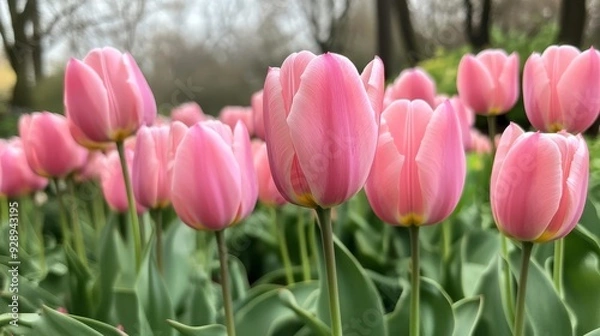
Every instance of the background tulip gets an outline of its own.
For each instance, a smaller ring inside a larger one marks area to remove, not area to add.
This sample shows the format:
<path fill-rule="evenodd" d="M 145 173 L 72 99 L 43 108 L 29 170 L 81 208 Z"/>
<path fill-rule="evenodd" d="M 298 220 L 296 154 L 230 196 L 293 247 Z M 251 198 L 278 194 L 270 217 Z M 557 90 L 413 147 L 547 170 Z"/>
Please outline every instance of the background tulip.
<path fill-rule="evenodd" d="M 48 182 L 47 179 L 39 176 L 33 172 L 28 164 L 21 140 L 18 138 L 13 138 L 8 141 L 4 140 L 0 140 L 0 195 L 11 197 L 19 197 L 41 189 L 45 188 Z"/>
<path fill-rule="evenodd" d="M 368 175 L 375 151 L 377 137 L 379 108 L 382 104 L 383 94 L 383 65 L 377 57 L 366 67 L 362 78 L 354 66 L 345 56 L 329 53 L 320 56 L 305 51 L 288 56 L 281 68 L 271 68 L 266 78 L 264 90 L 264 109 L 266 141 L 274 182 L 284 198 L 295 204 L 311 207 L 328 208 L 346 201 L 361 189 Z"/>
<path fill-rule="evenodd" d="M 68 122 L 64 116 L 48 112 L 34 112 L 36 113 L 22 115 L 19 121 L 19 132 L 28 163 L 32 170 L 39 175 L 46 177 L 64 177 L 84 166 L 88 153 L 86 149 L 77 144 L 69 132 Z"/>
<path fill-rule="evenodd" d="M 590 127 L 597 118 L 600 111 L 600 53 L 592 48 L 582 53 L 577 48 L 570 46 L 550 46 L 541 54 L 535 53 L 530 56 L 525 64 L 523 79 L 523 94 L 525 110 L 532 125 L 539 130 L 547 132 L 555 132 L 561 130 L 565 130 L 572 133 L 580 133 Z"/>
<path fill-rule="evenodd" d="M 101 184 L 104 197 L 111 209 L 118 212 L 126 212 L 128 209 L 128 202 L 122 170 L 120 163 L 119 156 L 115 149 L 106 155 L 106 163 L 104 171 L 101 174 Z M 125 154 L 129 172 L 130 172 L 134 154 L 134 150 L 126 149 Z M 143 213 L 146 209 L 136 201 L 135 203 L 137 213 Z"/>
<path fill-rule="evenodd" d="M 251 107 L 233 106 L 225 106 L 220 112 L 219 116 L 219 120 L 233 129 L 236 125 L 239 120 L 245 125 L 248 132 L 251 137 L 254 133 L 254 128 L 253 111 Z"/>
<path fill-rule="evenodd" d="M 384 106 L 389 106 L 394 100 L 403 99 L 413 100 L 418 99 L 424 100 L 433 107 L 436 102 L 436 85 L 434 81 L 426 71 L 421 68 L 417 67 L 403 70 L 390 86 L 386 89 L 384 99 Z"/>
<path fill-rule="evenodd" d="M 282 205 L 286 203 L 286 201 L 278 190 L 273 180 L 269 163 L 266 144 L 262 141 L 258 140 L 254 140 L 252 143 L 254 162 L 254 166 L 256 171 L 258 184 L 258 200 L 267 205 Z"/>
<path fill-rule="evenodd" d="M 521 241 L 544 242 L 563 237 L 573 229 L 581 216 L 586 199 L 589 173 L 589 156 L 588 149 L 583 137 L 571 135 L 565 132 L 556 134 L 526 133 L 516 124 L 511 124 L 502 136 L 494 162 L 491 181 L 491 205 L 494 218 L 499 229 L 507 235 Z"/>
<path fill-rule="evenodd" d="M 487 49 L 476 55 L 468 54 L 462 57 L 458 67 L 457 83 L 457 87 L 459 95 L 464 102 L 478 114 L 489 115 L 496 115 L 508 112 L 515 104 L 518 98 L 519 92 L 519 60 L 518 55 L 514 53 L 507 55 L 505 51 L 498 49 Z"/>
<path fill-rule="evenodd" d="M 452 105 L 453 110 L 457 115 L 461 131 L 461 136 L 465 149 L 469 148 L 472 143 L 471 134 L 472 136 L 472 129 L 475 123 L 475 115 L 472 109 L 467 106 L 458 96 L 454 96 L 447 101 Z"/>
<path fill-rule="evenodd" d="M 171 120 L 175 121 L 179 121 L 186 125 L 190 127 L 198 122 L 203 121 L 207 119 L 200 106 L 195 102 L 187 102 L 172 109 L 171 114 Z"/>
<path fill-rule="evenodd" d="M 256 176 L 252 159 L 252 153 L 248 133 L 243 123 L 238 123 L 233 132 L 228 126 L 217 121 L 207 121 L 195 125 L 187 131 L 178 147 L 173 164 L 172 201 L 175 210 L 184 223 L 195 229 L 212 230 L 221 230 L 239 221 L 249 215 L 255 205 L 258 192 Z"/>
<path fill-rule="evenodd" d="M 265 139 L 264 119 L 263 102 L 263 90 L 260 90 L 252 95 L 251 100 L 252 111 L 254 132 L 255 136 L 263 140 Z"/>
<path fill-rule="evenodd" d="M 149 127 L 144 126 L 140 128 L 136 137 L 136 145 L 132 165 L 132 182 L 133 190 L 136 200 L 142 205 L 147 208 L 161 208 L 170 204 L 170 179 L 167 170 L 169 163 L 169 150 L 168 146 L 169 140 L 169 126 Z"/>
<path fill-rule="evenodd" d="M 424 101 L 397 100 L 385 109 L 381 116 L 381 123 L 377 152 L 370 175 L 365 187 L 367 197 L 375 213 L 383 220 L 391 224 L 405 226 L 434 224 L 444 220 L 454 209 L 460 198 L 466 175 L 466 164 L 464 151 L 460 135 L 460 127 L 457 116 L 449 102 L 440 105 L 435 111 Z"/>
<path fill-rule="evenodd" d="M 86 161 L 81 169 L 76 172 L 75 179 L 78 181 L 99 180 L 103 170 L 104 170 L 106 162 L 105 163 L 106 157 L 102 152 L 98 151 L 89 151 L 87 156 Z"/>
<path fill-rule="evenodd" d="M 146 81 L 132 56 L 127 53 L 123 54 L 112 48 L 107 47 L 102 49 L 94 49 L 81 61 L 72 58 L 68 63 L 65 73 L 65 84 L 64 99 L 66 115 L 70 123 L 75 139 L 85 146 L 92 146 L 89 141 L 97 143 L 121 141 L 135 133 L 142 124 L 151 125 L 156 117 L 156 107 L 153 95 Z"/>

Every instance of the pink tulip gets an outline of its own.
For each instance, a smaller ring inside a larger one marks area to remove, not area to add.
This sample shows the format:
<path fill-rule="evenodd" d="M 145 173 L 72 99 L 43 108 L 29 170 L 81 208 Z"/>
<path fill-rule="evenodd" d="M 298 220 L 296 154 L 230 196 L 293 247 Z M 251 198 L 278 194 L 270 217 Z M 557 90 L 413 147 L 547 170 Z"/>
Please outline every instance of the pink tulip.
<path fill-rule="evenodd" d="M 471 137 L 472 133 L 471 130 L 475 122 L 475 114 L 458 96 L 454 96 L 448 100 L 452 107 L 455 113 L 457 114 L 461 131 L 461 135 L 463 142 L 464 148 L 467 149 L 471 145 L 472 141 Z"/>
<path fill-rule="evenodd" d="M 101 176 L 101 174 L 104 170 L 106 157 L 102 152 L 98 151 L 89 151 L 84 166 L 76 173 L 75 178 L 78 181 L 99 180 Z"/>
<path fill-rule="evenodd" d="M 186 125 L 186 126 L 190 127 L 199 122 L 203 121 L 207 119 L 200 106 L 195 102 L 187 102 L 172 109 L 171 113 L 171 117 L 172 121 L 179 121 Z"/>
<path fill-rule="evenodd" d="M 174 209 L 183 222 L 193 228 L 200 230 L 221 230 L 240 221 L 251 213 L 256 203 L 258 192 L 257 179 L 253 164 L 251 147 L 248 133 L 243 123 L 238 122 L 233 131 L 226 125 L 218 121 L 206 121 L 194 125 L 187 131 L 178 147 L 173 164 L 172 192 L 171 196 Z"/>
<path fill-rule="evenodd" d="M 219 120 L 233 129 L 236 125 L 238 121 L 241 121 L 246 127 L 250 136 L 254 135 L 254 130 L 253 111 L 251 107 L 233 106 L 224 106 L 219 115 Z"/>
<path fill-rule="evenodd" d="M 156 107 L 153 95 L 144 77 L 132 56 L 127 53 L 123 54 L 112 48 L 107 47 L 102 49 L 94 49 L 81 61 L 72 58 L 68 63 L 65 74 L 65 86 L 64 101 L 67 118 L 71 124 L 73 137 L 84 146 L 95 146 L 91 142 L 97 143 L 121 141 L 134 134 L 141 125 L 151 125 L 156 117 Z"/>
<path fill-rule="evenodd" d="M 525 132 L 515 124 L 511 124 L 504 132 L 500 141 L 493 165 L 490 191 L 493 216 L 500 231 L 513 238 L 522 241 L 545 242 L 563 237 L 575 227 L 582 214 L 587 194 L 589 170 L 589 155 L 587 145 L 581 135 L 575 136 L 563 131 L 555 134 Z"/>
<path fill-rule="evenodd" d="M 515 52 L 508 56 L 505 51 L 497 49 L 489 49 L 481 52 L 477 55 L 467 54 L 461 60 L 458 67 L 457 84 L 458 93 L 463 101 L 478 114 L 487 115 L 496 115 L 508 112 L 515 104 L 518 98 L 519 92 L 519 60 L 518 56 Z"/>
<path fill-rule="evenodd" d="M 390 224 L 404 226 L 435 224 L 447 218 L 454 209 L 460 198 L 464 185 L 466 174 L 466 163 L 463 144 L 459 135 L 460 127 L 457 115 L 448 101 L 434 110 L 423 100 L 410 101 L 406 100 L 397 100 L 387 107 L 382 114 L 377 152 L 370 175 L 365 187 L 367 198 L 377 216 Z"/>
<path fill-rule="evenodd" d="M 101 184 L 104 197 L 111 209 L 118 212 L 124 212 L 128 211 L 128 203 L 124 180 L 119 156 L 117 151 L 114 150 L 106 155 L 105 168 L 101 175 Z M 130 176 L 131 174 L 131 167 L 134 154 L 133 150 L 125 149 L 125 156 Z M 142 213 L 146 210 L 140 203 L 136 201 L 136 210 L 138 214 Z"/>
<path fill-rule="evenodd" d="M 353 65 L 346 57 L 331 53 L 316 56 L 310 52 L 305 51 L 288 56 L 281 68 L 270 68 L 264 85 L 264 112 L 267 149 L 274 182 L 285 199 L 292 203 L 304 206 L 328 208 L 345 202 L 363 187 L 371 167 L 376 149 L 379 115 L 383 97 L 383 64 L 377 57 L 366 67 L 361 76 Z"/>
<path fill-rule="evenodd" d="M 40 176 L 49 177 L 65 177 L 83 166 L 87 157 L 87 150 L 76 143 L 71 134 L 70 136 L 68 122 L 64 116 L 48 112 L 37 112 L 30 114 L 23 114 L 19 120 L 19 130 L 27 160 L 32 170 Z"/>
<path fill-rule="evenodd" d="M 258 199 L 263 203 L 270 206 L 279 206 L 285 204 L 286 201 L 278 190 L 273 180 L 269 163 L 266 144 L 262 141 L 256 139 L 252 144 L 254 160 L 254 165 L 258 180 Z"/>
<path fill-rule="evenodd" d="M 535 53 L 529 57 L 524 67 L 523 86 L 523 94 L 525 110 L 532 125 L 539 130 L 546 132 L 555 132 L 562 130 L 573 133 L 580 133 L 589 128 L 597 118 L 600 111 L 600 53 L 592 48 L 583 52 L 572 46 L 549 46 L 542 55 Z"/>
<path fill-rule="evenodd" d="M 417 67 L 403 70 L 390 86 L 386 89 L 384 99 L 384 106 L 387 107 L 395 100 L 402 99 L 406 99 L 410 100 L 421 99 L 425 101 L 433 107 L 436 106 L 436 85 L 434 81 L 426 71 L 421 68 Z"/>
<path fill-rule="evenodd" d="M 49 180 L 34 173 L 28 164 L 21 139 L 17 138 L 13 138 L 8 141 L 4 140 L 0 140 L 0 195 L 12 198 L 19 197 L 45 188 Z"/>
<path fill-rule="evenodd" d="M 254 132 L 257 137 L 263 140 L 265 139 L 264 119 L 263 102 L 263 90 L 260 90 L 252 95 L 251 100 L 252 111 Z"/>
<path fill-rule="evenodd" d="M 470 128 L 470 142 L 466 148 L 467 152 L 472 152 L 480 154 L 488 154 L 492 152 L 491 142 L 488 136 L 482 133 L 474 128 Z"/>

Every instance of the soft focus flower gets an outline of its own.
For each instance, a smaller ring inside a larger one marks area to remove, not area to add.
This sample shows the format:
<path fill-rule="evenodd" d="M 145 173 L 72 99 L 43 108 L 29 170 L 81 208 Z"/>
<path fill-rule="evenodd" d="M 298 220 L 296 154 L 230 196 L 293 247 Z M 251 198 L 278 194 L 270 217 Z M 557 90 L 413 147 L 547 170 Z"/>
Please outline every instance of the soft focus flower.
<path fill-rule="evenodd" d="M 147 208 L 160 208 L 168 206 L 170 203 L 172 166 L 175 152 L 180 140 L 187 128 L 183 123 L 178 122 L 174 122 L 173 126 L 145 127 L 140 128 L 136 137 L 136 144 L 134 156 L 132 164 L 132 182 L 133 190 L 136 200 L 142 205 Z"/>
<path fill-rule="evenodd" d="M 194 125 L 186 132 L 177 149 L 173 165 L 172 193 L 171 198 L 174 209 L 183 222 L 195 229 L 210 230 L 221 230 L 240 221 L 251 213 L 254 208 L 258 194 L 257 179 L 253 164 L 249 135 L 244 125 L 240 121 L 235 127 L 233 131 L 226 125 L 218 121 L 206 121 Z"/>
<path fill-rule="evenodd" d="M 498 49 L 487 49 L 476 55 L 468 54 L 464 56 L 459 63 L 457 79 L 457 86 L 458 92 L 462 100 L 478 114 L 487 115 L 496 115 L 508 112 L 515 104 L 518 98 L 519 92 L 519 60 L 518 55 L 514 53 L 507 55 L 505 51 Z"/>
<path fill-rule="evenodd" d="M 246 127 L 250 136 L 254 135 L 254 129 L 253 112 L 252 107 L 232 106 L 226 106 L 222 108 L 219 114 L 219 120 L 233 129 L 239 120 L 246 126 Z"/>
<path fill-rule="evenodd" d="M 262 141 L 258 140 L 254 140 L 252 143 L 254 162 L 254 166 L 256 171 L 258 184 L 258 200 L 267 205 L 282 205 L 286 203 L 286 201 L 278 190 L 273 180 L 269 163 L 266 144 Z"/>
<path fill-rule="evenodd" d="M 101 184 L 104 197 L 111 209 L 118 212 L 126 212 L 128 209 L 128 203 L 124 180 L 119 156 L 117 151 L 114 150 L 107 154 L 105 168 L 101 175 Z M 131 167 L 134 154 L 133 150 L 125 149 L 125 156 L 129 174 L 131 176 Z M 136 201 L 136 210 L 138 214 L 143 213 L 146 209 Z"/>
<path fill-rule="evenodd" d="M 127 53 L 123 54 L 113 48 L 107 47 L 102 49 L 94 49 L 81 61 L 72 58 L 68 63 L 65 74 L 65 86 L 64 101 L 67 119 L 70 123 L 73 136 L 79 143 L 87 147 L 96 148 L 99 143 L 121 141 L 135 133 L 142 124 L 151 125 L 156 117 L 156 107 L 153 95 L 144 77 L 132 56 Z"/>
<path fill-rule="evenodd" d="M 13 138 L 8 141 L 0 139 L 0 194 L 9 198 L 22 196 L 45 188 L 49 180 L 34 173 L 28 164 L 21 140 L 20 138 Z"/>
<path fill-rule="evenodd" d="M 386 89 L 384 99 L 384 106 L 387 107 L 395 100 L 402 99 L 414 100 L 419 99 L 426 101 L 430 106 L 435 107 L 436 105 L 436 85 L 434 81 L 426 71 L 421 68 L 417 67 L 403 70 L 390 86 Z"/>
<path fill-rule="evenodd" d="M 535 53 L 530 56 L 525 64 L 523 79 L 523 95 L 525 110 L 529 120 L 534 127 L 545 132 L 555 132 L 561 130 L 573 133 L 580 133 L 590 127 L 597 118 L 600 111 L 600 53 L 592 48 L 583 52 L 572 46 L 550 46 L 541 54 Z"/>
<path fill-rule="evenodd" d="M 544 242 L 564 237 L 575 227 L 582 214 L 587 194 L 589 171 L 589 155 L 587 145 L 581 135 L 575 136 L 563 131 L 556 134 L 525 132 L 515 124 L 511 124 L 504 132 L 499 144 L 492 171 L 490 194 L 491 206 L 494 218 L 499 230 L 510 237 L 522 241 Z"/>
<path fill-rule="evenodd" d="M 179 121 L 186 125 L 186 126 L 190 127 L 198 122 L 203 121 L 207 119 L 200 106 L 195 102 L 188 102 L 175 107 L 171 112 L 171 121 Z"/>
<path fill-rule="evenodd" d="M 379 113 L 382 105 L 384 80 L 382 61 L 377 57 L 366 67 L 361 76 L 353 65 L 346 57 L 331 53 L 316 56 L 310 52 L 305 51 L 288 56 L 281 68 L 270 68 L 266 79 L 264 90 L 264 112 L 267 149 L 274 182 L 284 198 L 292 203 L 304 206 L 328 208 L 345 202 L 362 188 L 369 173 L 376 149 Z"/>
<path fill-rule="evenodd" d="M 470 142 L 466 148 L 466 152 L 472 152 L 480 154 L 488 154 L 492 152 L 492 146 L 491 142 L 489 138 L 486 134 L 482 134 L 478 129 L 472 128 L 470 130 Z"/>
<path fill-rule="evenodd" d="M 81 169 L 76 172 L 75 179 L 79 181 L 98 180 L 100 179 L 102 171 L 104 170 L 106 162 L 105 163 L 106 158 L 104 154 L 99 151 L 89 151 L 87 156 L 86 161 Z"/>
<path fill-rule="evenodd" d="M 251 98 L 251 102 L 253 119 L 254 135 L 259 138 L 263 140 L 265 139 L 264 119 L 263 102 L 263 90 L 254 93 Z"/>
<path fill-rule="evenodd" d="M 454 96 L 448 100 L 452 107 L 453 111 L 457 114 L 461 131 L 461 135 L 464 147 L 466 149 L 470 147 L 472 143 L 472 134 L 471 130 L 475 123 L 475 115 L 472 109 L 470 109 L 458 96 Z"/>
<path fill-rule="evenodd" d="M 48 112 L 36 112 L 31 114 L 23 114 L 19 120 L 19 133 L 29 165 L 33 171 L 39 175 L 46 177 L 65 177 L 83 166 L 87 157 L 87 150 L 76 143 L 70 134 L 67 120 L 64 116 Z"/>
<path fill-rule="evenodd" d="M 457 116 L 449 102 L 440 105 L 434 111 L 427 103 L 421 100 L 410 101 L 406 100 L 397 100 L 385 109 L 381 117 L 381 125 L 376 157 L 365 189 L 368 200 L 377 216 L 389 224 L 405 226 L 434 224 L 444 220 L 451 214 L 459 200 L 463 189 L 466 176 L 466 163 L 464 150 L 460 135 L 460 127 Z"/>

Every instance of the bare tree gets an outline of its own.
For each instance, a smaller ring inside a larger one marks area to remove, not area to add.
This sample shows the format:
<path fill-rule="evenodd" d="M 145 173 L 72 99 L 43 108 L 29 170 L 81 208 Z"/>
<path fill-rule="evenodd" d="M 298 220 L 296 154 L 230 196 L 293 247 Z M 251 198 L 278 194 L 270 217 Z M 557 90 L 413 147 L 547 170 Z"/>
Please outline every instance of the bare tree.
<path fill-rule="evenodd" d="M 421 53 L 419 49 L 411 19 L 411 13 L 408 4 L 408 0 L 397 0 L 393 2 L 393 6 L 397 15 L 399 21 L 400 33 L 401 38 L 407 57 L 410 66 L 415 66 L 422 57 Z"/>
<path fill-rule="evenodd" d="M 482 0 L 481 9 L 479 14 L 476 13 L 472 0 L 464 0 L 465 10 L 466 11 L 465 16 L 466 17 L 465 24 L 465 29 L 467 36 L 469 42 L 474 49 L 479 50 L 490 44 L 491 15 L 492 1 L 490 0 Z M 478 23 L 475 21 L 475 17 L 479 17 Z"/>
<path fill-rule="evenodd" d="M 562 0 L 561 5 L 559 27 L 558 42 L 568 44 L 579 47 L 581 46 L 583 38 L 587 15 L 586 6 L 586 0 Z"/>
<path fill-rule="evenodd" d="M 390 0 L 377 0 L 377 50 L 379 56 L 385 65 L 391 64 L 393 50 L 391 45 L 392 39 L 390 9 L 391 9 Z M 391 76 L 391 66 L 385 66 L 385 77 L 388 78 Z"/>
<path fill-rule="evenodd" d="M 335 51 L 340 51 L 341 41 L 339 41 L 340 32 L 347 23 L 348 15 L 352 4 L 352 0 L 299 0 L 300 4 L 310 28 L 311 34 L 320 52 Z"/>

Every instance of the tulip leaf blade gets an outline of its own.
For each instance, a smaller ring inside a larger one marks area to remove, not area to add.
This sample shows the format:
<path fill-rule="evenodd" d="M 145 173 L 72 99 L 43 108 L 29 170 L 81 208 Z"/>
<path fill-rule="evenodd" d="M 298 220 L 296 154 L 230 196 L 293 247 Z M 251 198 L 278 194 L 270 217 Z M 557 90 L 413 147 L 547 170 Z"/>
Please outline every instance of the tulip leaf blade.
<path fill-rule="evenodd" d="M 481 316 L 483 308 L 483 296 L 476 296 L 474 297 L 461 299 L 452 305 L 455 315 L 455 326 L 453 336 L 471 336 L 475 332 L 477 324 Z"/>
<path fill-rule="evenodd" d="M 222 325 L 218 324 L 205 325 L 196 327 L 192 326 L 185 325 L 176 321 L 172 320 L 167 320 L 167 322 L 171 327 L 179 332 L 183 336 L 227 336 L 226 327 Z"/>

